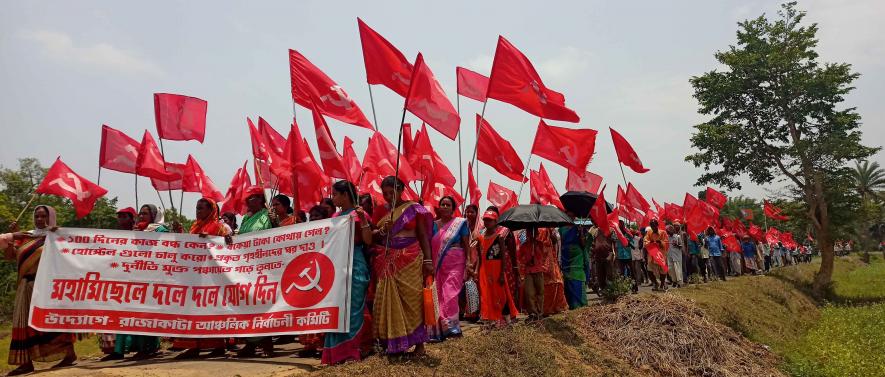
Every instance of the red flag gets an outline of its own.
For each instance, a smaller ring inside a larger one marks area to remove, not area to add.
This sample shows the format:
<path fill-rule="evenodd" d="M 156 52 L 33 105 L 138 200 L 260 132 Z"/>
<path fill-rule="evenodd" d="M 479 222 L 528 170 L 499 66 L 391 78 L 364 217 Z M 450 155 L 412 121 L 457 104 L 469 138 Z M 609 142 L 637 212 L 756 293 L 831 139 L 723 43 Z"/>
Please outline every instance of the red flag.
<path fill-rule="evenodd" d="M 604 188 L 599 194 L 590 210 L 589 216 L 597 226 L 604 237 L 608 237 L 611 232 L 607 215 L 606 206 L 606 202 L 604 198 Z"/>
<path fill-rule="evenodd" d="M 670 220 L 674 222 L 677 221 L 683 221 L 683 209 L 681 206 L 671 203 L 665 203 L 663 217 Z"/>
<path fill-rule="evenodd" d="M 272 171 L 270 163 L 262 160 L 254 159 L 253 162 L 253 170 L 256 180 L 255 184 L 267 189 L 274 189 L 279 188 L 280 180 Z"/>
<path fill-rule="evenodd" d="M 289 50 L 290 69 L 292 93 L 293 100 L 300 105 L 308 109 L 312 108 L 312 103 L 316 103 L 322 114 L 350 124 L 370 129 L 374 129 L 360 109 L 341 87 L 298 52 L 293 50 Z"/>
<path fill-rule="evenodd" d="M 753 218 L 753 210 L 751 209 L 741 209 L 741 213 L 743 218 L 746 220 L 752 220 Z"/>
<path fill-rule="evenodd" d="M 687 218 L 697 204 L 699 200 L 692 195 L 688 193 L 686 193 L 684 199 L 683 205 L 684 215 Z"/>
<path fill-rule="evenodd" d="M 486 102 L 487 98 L 486 93 L 488 88 L 489 78 L 475 72 L 462 67 L 456 67 L 457 87 L 457 94 L 482 102 Z"/>
<path fill-rule="evenodd" d="M 609 224 L 610 229 L 612 229 L 623 246 L 627 246 L 629 242 L 624 234 L 621 230 L 619 224 L 619 209 L 615 208 L 612 212 L 607 215 L 607 220 Z"/>
<path fill-rule="evenodd" d="M 438 204 L 440 199 L 445 196 L 450 196 L 454 198 L 457 203 L 462 203 L 464 200 L 462 196 L 455 189 L 448 185 L 438 182 L 432 181 L 428 181 L 424 184 L 422 198 L 425 204 L 435 208 Z"/>
<path fill-rule="evenodd" d="M 136 170 L 136 164 L 140 147 L 140 143 L 122 132 L 102 124 L 101 147 L 99 161 L 99 166 L 105 168 L 121 172 L 135 174 Z"/>
<path fill-rule="evenodd" d="M 766 241 L 770 244 L 775 244 L 780 241 L 780 233 L 778 229 L 774 227 L 770 227 L 766 233 L 765 235 Z"/>
<path fill-rule="evenodd" d="M 245 161 L 243 167 L 238 169 L 231 181 L 227 193 L 223 199 L 222 212 L 229 212 L 236 213 L 241 215 L 246 213 L 246 208 L 243 196 L 247 188 L 251 186 L 251 181 L 246 168 L 247 161 Z"/>
<path fill-rule="evenodd" d="M 502 213 L 508 209 L 517 205 L 517 197 L 515 192 L 500 185 L 496 184 L 490 180 L 486 196 L 490 203 L 498 208 L 501 213 Z"/>
<path fill-rule="evenodd" d="M 685 218 L 686 223 L 688 230 L 689 234 L 695 235 L 703 233 L 709 224 L 708 220 L 705 216 L 703 210 L 700 206 L 694 205 L 691 210 L 687 210 Z"/>
<path fill-rule="evenodd" d="M 282 156 L 285 148 L 286 140 L 283 136 L 261 117 L 258 118 L 258 126 L 259 132 L 264 142 L 264 144 L 268 151 L 274 153 L 279 156 Z"/>
<path fill-rule="evenodd" d="M 640 173 L 644 173 L 649 171 L 649 169 L 645 168 L 632 146 L 627 141 L 621 134 L 611 128 L 610 131 L 619 162 L 620 162 L 629 167 L 635 172 Z"/>
<path fill-rule="evenodd" d="M 322 115 L 316 107 L 312 110 L 316 138 L 319 151 L 320 160 L 324 171 L 328 176 L 336 178 L 345 179 L 348 177 L 347 167 L 341 155 L 336 149 L 336 145 L 332 137 L 328 126 Z"/>
<path fill-rule="evenodd" d="M 723 208 L 727 201 L 727 197 L 723 194 L 712 188 L 708 187 L 706 189 L 706 201 L 720 209 Z"/>
<path fill-rule="evenodd" d="M 251 119 L 247 117 L 247 126 L 249 129 L 253 158 L 261 160 L 268 160 L 268 153 L 267 148 L 260 132 L 254 124 Z"/>
<path fill-rule="evenodd" d="M 586 170 L 583 174 L 577 173 L 571 170 L 568 170 L 566 185 L 566 191 L 584 191 L 592 193 L 597 193 L 602 183 L 602 177 Z"/>
<path fill-rule="evenodd" d="M 204 141 L 206 122 L 207 102 L 198 98 L 174 94 L 154 93 L 155 109 L 155 118 L 158 135 L 161 139 L 172 140 L 195 140 L 201 143 Z"/>
<path fill-rule="evenodd" d="M 411 124 L 409 123 L 402 123 L 403 133 L 403 138 L 402 145 L 403 155 L 407 156 L 411 156 L 412 152 L 412 148 L 414 144 L 414 139 L 412 135 Z"/>
<path fill-rule="evenodd" d="M 650 208 L 650 206 L 646 199 L 644 198 L 632 184 L 633 183 L 628 183 L 625 196 L 626 204 L 631 207 L 647 213 Z"/>
<path fill-rule="evenodd" d="M 181 190 L 183 186 L 183 175 L 185 171 L 185 164 L 166 162 L 165 167 L 166 171 L 175 175 L 177 177 L 173 180 L 167 181 L 159 180 L 155 178 L 151 178 L 151 183 L 154 188 L 159 191 L 177 190 Z"/>
<path fill-rule="evenodd" d="M 396 174 L 397 150 L 395 146 L 385 137 L 380 132 L 376 132 L 370 139 L 363 159 L 363 170 L 372 175 L 381 176 L 393 176 Z M 417 179 L 417 175 L 409 164 L 405 157 L 401 157 L 400 162 L 399 177 L 402 181 L 407 183 Z"/>
<path fill-rule="evenodd" d="M 619 208 L 619 213 L 625 218 L 635 223 L 640 224 L 642 223 L 644 218 L 644 214 L 638 210 L 630 207 L 621 205 Z"/>
<path fill-rule="evenodd" d="M 741 251 L 740 244 L 734 234 L 730 232 L 722 232 L 723 234 L 721 238 L 723 245 L 727 251 L 737 253 Z"/>
<path fill-rule="evenodd" d="M 225 198 L 209 176 L 208 177 L 193 156 L 189 155 L 183 172 L 182 189 L 186 192 L 195 192 L 199 193 L 204 197 L 210 198 L 216 201 L 221 201 Z"/>
<path fill-rule="evenodd" d="M 455 140 L 460 126 L 460 118 L 456 110 L 447 97 L 442 87 L 436 79 L 424 61 L 423 56 L 419 53 L 416 59 L 412 75 L 411 84 L 405 102 L 405 108 L 451 140 Z"/>
<path fill-rule="evenodd" d="M 656 264 L 660 266 L 665 274 L 669 271 L 667 264 L 660 246 L 656 243 L 652 242 L 653 243 L 645 244 L 645 247 L 648 253 L 649 258 Z"/>
<path fill-rule="evenodd" d="M 472 163 L 468 161 L 468 191 L 470 200 L 470 204 L 473 204 L 478 206 L 482 196 L 482 194 L 475 179 L 473 175 Z"/>
<path fill-rule="evenodd" d="M 784 221 L 789 220 L 789 217 L 785 216 L 781 214 L 782 210 L 779 208 L 771 204 L 766 200 L 764 203 L 764 215 L 774 220 Z"/>
<path fill-rule="evenodd" d="M 570 170 L 579 171 L 585 170 L 594 153 L 597 131 L 590 129 L 572 129 L 547 125 L 544 121 L 540 120 L 533 144 L 531 153 L 556 163 Z"/>
<path fill-rule="evenodd" d="M 565 106 L 565 99 L 562 94 L 546 87 L 531 63 L 525 55 L 503 37 L 499 36 L 498 42 L 492 67 L 487 92 L 488 97 L 513 105 L 529 113 L 542 118 L 577 123 L 581 118 L 573 111 Z"/>
<path fill-rule="evenodd" d="M 477 160 L 487 164 L 503 175 L 511 179 L 522 182 L 524 178 L 523 174 L 524 170 L 524 166 L 519 156 L 510 143 L 499 135 L 485 119 L 483 119 L 477 114 L 476 118 L 478 130 Z"/>
<path fill-rule="evenodd" d="M 381 182 L 385 176 L 379 175 L 375 175 L 368 173 L 365 173 L 359 188 L 361 193 L 366 193 L 370 195 L 375 203 L 384 203 L 385 201 L 383 197 L 382 190 L 380 186 Z M 417 201 L 419 197 L 410 186 L 406 185 L 405 191 L 403 194 L 403 199 L 408 200 Z"/>
<path fill-rule="evenodd" d="M 793 249 L 797 247 L 798 246 L 795 240 L 794 240 L 791 232 L 783 232 L 780 236 L 780 240 L 783 245 L 788 248 Z"/>
<path fill-rule="evenodd" d="M 424 181 L 434 181 L 449 186 L 453 186 L 457 182 L 454 176 L 438 154 L 435 151 L 430 141 L 429 135 L 424 124 L 414 139 L 411 155 L 408 160 L 411 167 Z"/>
<path fill-rule="evenodd" d="M 368 84 L 380 84 L 385 86 L 404 97 L 408 94 L 413 67 L 399 50 L 383 37 L 358 18 L 358 25 Z"/>
<path fill-rule="evenodd" d="M 298 187 L 298 203 L 309 199 L 318 201 L 322 198 L 321 189 L 328 185 L 329 180 L 312 156 L 307 144 L 301 136 L 298 126 L 292 123 L 284 152 L 284 159 L 276 166 L 271 166 L 272 171 L 279 177 L 280 181 L 279 189 L 281 193 L 295 195 L 294 187 Z"/>
<path fill-rule="evenodd" d="M 344 148 L 343 157 L 345 165 L 347 169 L 348 176 L 348 180 L 355 184 L 357 184 L 362 173 L 362 166 L 353 148 L 353 141 L 349 137 L 345 136 L 344 141 Z"/>
<path fill-rule="evenodd" d="M 663 217 L 665 214 L 665 209 L 661 205 L 657 203 L 654 197 L 652 201 L 655 207 L 656 212 L 661 216 Z"/>
<path fill-rule="evenodd" d="M 145 130 L 141 144 L 136 165 L 136 173 L 142 176 L 165 181 L 172 181 L 180 178 L 180 175 L 172 173 L 166 171 L 165 162 L 156 142 L 149 132 Z"/>
<path fill-rule="evenodd" d="M 757 241 L 762 241 L 764 236 L 761 229 L 756 225 L 751 223 L 750 227 L 748 232 L 751 237 Z"/>
<path fill-rule="evenodd" d="M 530 194 L 533 203 L 538 203 L 544 205 L 553 205 L 558 208 L 563 209 L 558 193 L 552 183 L 542 163 L 538 171 L 531 170 L 530 175 L 531 180 L 530 185 Z"/>
<path fill-rule="evenodd" d="M 42 181 L 35 191 L 36 193 L 53 195 L 65 198 L 71 200 L 74 207 L 77 218 L 82 218 L 91 212 L 96 201 L 107 193 L 107 190 L 99 186 L 77 174 L 59 159 L 58 157 L 46 174 Z"/>

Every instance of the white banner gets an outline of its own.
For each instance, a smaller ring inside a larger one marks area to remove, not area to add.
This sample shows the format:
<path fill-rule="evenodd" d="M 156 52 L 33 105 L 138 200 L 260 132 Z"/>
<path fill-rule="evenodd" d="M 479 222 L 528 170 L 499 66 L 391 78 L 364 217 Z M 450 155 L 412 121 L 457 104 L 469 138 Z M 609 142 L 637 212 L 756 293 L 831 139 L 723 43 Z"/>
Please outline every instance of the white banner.
<path fill-rule="evenodd" d="M 35 283 L 30 312 L 30 326 L 41 331 L 99 332 L 182 337 L 221 337 L 336 332 L 346 332 L 349 328 L 349 309 L 354 225 L 349 215 L 235 236 L 233 245 L 226 245 L 221 237 L 202 238 L 188 234 L 64 228 L 47 235 Z"/>

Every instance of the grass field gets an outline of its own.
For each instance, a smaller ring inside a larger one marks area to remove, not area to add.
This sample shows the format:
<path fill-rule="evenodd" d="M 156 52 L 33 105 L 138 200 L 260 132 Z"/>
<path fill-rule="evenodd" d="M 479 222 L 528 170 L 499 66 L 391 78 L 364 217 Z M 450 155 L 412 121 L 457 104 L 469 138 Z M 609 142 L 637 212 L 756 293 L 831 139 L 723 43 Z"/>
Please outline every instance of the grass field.
<path fill-rule="evenodd" d="M 885 376 L 885 261 L 877 254 L 867 266 L 854 257 L 837 258 L 834 273 L 833 295 L 828 303 L 815 302 L 806 295 L 819 264 L 819 259 L 812 263 L 779 269 L 768 276 L 750 276 L 678 290 L 678 294 L 691 298 L 717 320 L 731 327 L 750 339 L 769 346 L 784 358 L 782 369 L 788 373 L 799 376 Z"/>

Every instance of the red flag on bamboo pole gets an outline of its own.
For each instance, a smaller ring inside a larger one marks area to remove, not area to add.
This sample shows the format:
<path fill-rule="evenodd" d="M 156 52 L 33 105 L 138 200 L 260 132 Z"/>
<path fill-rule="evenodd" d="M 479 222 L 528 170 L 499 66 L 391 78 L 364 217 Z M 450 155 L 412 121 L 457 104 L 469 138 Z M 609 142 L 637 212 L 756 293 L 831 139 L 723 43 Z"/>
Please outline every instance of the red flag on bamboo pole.
<path fill-rule="evenodd" d="M 470 202 L 469 204 L 473 204 L 478 206 L 482 196 L 482 193 L 478 186 L 473 174 L 472 163 L 468 161 L 468 190 Z"/>
<path fill-rule="evenodd" d="M 447 166 L 433 148 L 426 128 L 422 123 L 422 127 L 416 135 L 413 143 L 412 152 L 408 160 L 410 165 L 415 173 L 419 175 L 422 180 L 438 182 L 448 186 L 454 186 L 457 180 Z"/>
<path fill-rule="evenodd" d="M 538 126 L 531 153 L 556 163 L 570 170 L 579 171 L 584 171 L 591 160 L 594 153 L 597 131 L 590 129 L 572 129 L 547 125 L 544 121 L 540 120 Z"/>
<path fill-rule="evenodd" d="M 490 203 L 498 208 L 501 213 L 512 207 L 516 206 L 518 202 L 515 192 L 502 186 L 496 184 L 490 180 L 487 191 L 486 196 Z"/>
<path fill-rule="evenodd" d="M 789 220 L 789 217 L 785 216 L 781 214 L 782 210 L 779 208 L 773 205 L 766 200 L 764 203 L 764 215 L 774 220 L 784 221 Z"/>
<path fill-rule="evenodd" d="M 563 206 L 559 198 L 559 195 L 552 183 L 542 163 L 538 171 L 530 170 L 530 195 L 532 202 L 544 205 L 553 205 L 563 210 Z"/>
<path fill-rule="evenodd" d="M 207 197 L 220 202 L 224 197 L 211 179 L 204 171 L 193 156 L 188 155 L 183 174 L 182 189 L 186 192 L 195 192 L 200 193 L 203 197 Z"/>
<path fill-rule="evenodd" d="M 344 147 L 343 158 L 347 169 L 348 177 L 347 179 L 356 185 L 359 181 L 362 170 L 362 166 L 353 148 L 353 141 L 349 137 L 345 136 L 344 139 Z"/>
<path fill-rule="evenodd" d="M 633 183 L 628 183 L 625 195 L 626 204 L 636 209 L 638 209 L 644 212 L 648 212 L 650 206 L 646 199 L 642 195 L 632 184 Z"/>
<path fill-rule="evenodd" d="M 592 220 L 594 224 L 596 224 L 600 231 L 602 236 L 607 237 L 609 236 L 611 232 L 607 215 L 606 206 L 606 202 L 604 198 L 604 189 L 599 192 L 599 194 L 590 210 L 589 216 Z"/>
<path fill-rule="evenodd" d="M 346 165 L 341 155 L 336 149 L 336 145 L 332 137 L 328 126 L 318 108 L 314 107 L 312 113 L 320 160 L 325 174 L 334 178 L 346 179 L 348 176 Z"/>
<path fill-rule="evenodd" d="M 603 178 L 600 176 L 588 171 L 583 172 L 583 174 L 579 174 L 572 170 L 568 170 L 566 185 L 566 191 L 584 191 L 592 193 L 597 193 L 602 183 Z"/>
<path fill-rule="evenodd" d="M 77 218 L 82 218 L 91 212 L 96 201 L 107 193 L 107 190 L 88 180 L 77 174 L 58 158 L 49 169 L 38 187 L 36 188 L 35 193 L 53 195 L 69 199 L 73 204 Z"/>
<path fill-rule="evenodd" d="M 382 84 L 405 98 L 409 89 L 413 66 L 397 48 L 382 36 L 368 26 L 365 22 L 358 18 L 358 25 L 368 84 Z"/>
<path fill-rule="evenodd" d="M 267 148 L 260 132 L 258 129 L 249 117 L 247 117 L 247 126 L 249 130 L 251 144 L 253 157 L 260 160 L 268 160 L 268 153 Z"/>
<path fill-rule="evenodd" d="M 564 95 L 546 87 L 528 58 L 512 44 L 500 35 L 498 42 L 491 71 L 487 93 L 488 98 L 496 99 L 515 106 L 531 114 L 547 119 L 557 120 L 576 123 L 580 121 L 579 116 L 572 110 L 566 107 Z"/>
<path fill-rule="evenodd" d="M 323 115 L 329 116 L 343 122 L 373 130 L 374 128 L 357 105 L 340 86 L 298 52 L 294 50 L 289 50 L 290 71 L 292 95 L 294 101 L 309 110 L 314 102 Z"/>
<path fill-rule="evenodd" d="M 181 190 L 183 186 L 183 175 L 185 171 L 185 164 L 169 162 L 165 162 L 165 170 L 170 173 L 176 175 L 175 179 L 167 181 L 161 180 L 154 178 L 150 179 L 152 186 L 158 191 Z"/>
<path fill-rule="evenodd" d="M 155 179 L 166 181 L 172 181 L 180 178 L 180 176 L 167 171 L 165 167 L 165 162 L 156 142 L 150 133 L 146 130 L 143 136 L 136 164 L 136 173 L 141 176 L 148 177 Z"/>
<path fill-rule="evenodd" d="M 708 187 L 706 189 L 706 201 L 711 204 L 715 206 L 719 209 L 723 208 L 727 201 L 727 197 L 723 194 L 712 188 Z"/>
<path fill-rule="evenodd" d="M 457 94 L 482 102 L 486 102 L 487 98 L 486 93 L 488 88 L 489 78 L 483 75 L 462 67 L 456 67 L 457 89 Z"/>
<path fill-rule="evenodd" d="M 405 108 L 451 140 L 455 140 L 460 126 L 460 118 L 455 108 L 447 97 L 443 89 L 423 59 L 423 55 L 419 52 L 412 73 L 411 83 L 405 102 Z"/>
<path fill-rule="evenodd" d="M 159 138 L 169 140 L 195 140 L 201 143 L 204 141 L 206 123 L 207 101 L 198 98 L 174 94 L 154 93 L 155 119 Z"/>
<path fill-rule="evenodd" d="M 138 157 L 138 153 L 140 148 L 140 143 L 122 132 L 102 124 L 102 129 L 101 144 L 99 160 L 99 166 L 105 168 L 125 173 L 135 174 Z"/>
<path fill-rule="evenodd" d="M 523 162 L 511 144 L 497 133 L 488 122 L 477 114 L 476 119 L 478 130 L 478 138 L 482 141 L 477 144 L 477 159 L 493 168 L 501 174 L 511 179 L 522 182 L 524 178 L 523 174 L 524 168 Z"/>
<path fill-rule="evenodd" d="M 620 162 L 629 167 L 635 172 L 640 173 L 644 173 L 649 171 L 649 169 L 645 168 L 635 151 L 628 141 L 619 133 L 610 127 L 610 131 L 618 159 Z"/>
<path fill-rule="evenodd" d="M 396 175 L 397 151 L 396 147 L 385 137 L 379 132 L 375 132 L 370 139 L 362 162 L 364 171 L 369 174 L 383 177 Z M 406 183 L 418 179 L 417 175 L 409 164 L 405 157 L 401 157 L 400 161 L 399 178 Z"/>

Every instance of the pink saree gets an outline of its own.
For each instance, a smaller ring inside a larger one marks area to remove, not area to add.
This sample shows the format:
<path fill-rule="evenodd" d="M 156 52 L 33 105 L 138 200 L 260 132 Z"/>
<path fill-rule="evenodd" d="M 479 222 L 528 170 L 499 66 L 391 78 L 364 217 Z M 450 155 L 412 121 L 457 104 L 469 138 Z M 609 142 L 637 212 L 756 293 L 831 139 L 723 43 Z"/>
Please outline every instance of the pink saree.
<path fill-rule="evenodd" d="M 439 301 L 439 323 L 440 331 L 443 337 L 457 336 L 461 334 L 459 319 L 459 294 L 463 287 L 466 262 L 466 252 L 461 246 L 461 237 L 470 237 L 466 219 L 457 217 L 445 224 L 436 221 L 438 229 L 431 240 L 432 257 L 434 266 L 435 284 Z"/>

